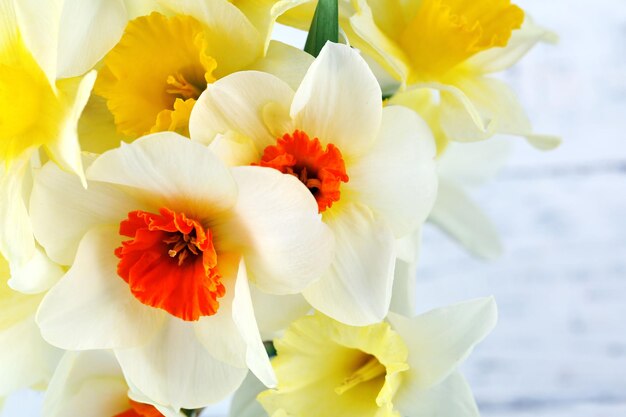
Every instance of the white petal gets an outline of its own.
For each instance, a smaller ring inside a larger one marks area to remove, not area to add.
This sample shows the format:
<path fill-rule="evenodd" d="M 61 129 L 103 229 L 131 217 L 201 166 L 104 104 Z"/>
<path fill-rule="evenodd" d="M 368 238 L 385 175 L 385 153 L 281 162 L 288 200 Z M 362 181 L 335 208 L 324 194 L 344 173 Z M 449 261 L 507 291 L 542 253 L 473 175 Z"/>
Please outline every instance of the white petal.
<path fill-rule="evenodd" d="M 235 296 L 235 288 L 239 267 L 240 257 L 220 254 L 218 261 L 221 281 L 225 288 L 225 295 L 219 299 L 219 307 L 217 314 L 202 317 L 193 325 L 196 336 L 210 355 L 215 359 L 238 368 L 246 368 L 246 358 L 247 346 L 233 318 L 233 300 Z"/>
<path fill-rule="evenodd" d="M 242 251 L 246 263 L 249 277 L 262 291 L 275 294 L 291 294 L 300 292 L 313 281 L 317 279 L 327 270 L 333 255 L 333 241 L 332 234 L 322 221 L 314 198 L 307 188 L 295 177 L 283 174 L 271 168 L 255 167 L 236 167 L 231 169 L 239 187 L 239 198 L 233 210 L 233 217 L 226 223 L 214 228 L 217 245 Z"/>
<path fill-rule="evenodd" d="M 318 281 L 310 285 L 303 293 L 308 302 L 316 309 L 336 320 L 349 325 L 362 326 L 381 321 L 387 314 L 391 298 L 395 260 L 395 238 L 387 223 L 375 217 L 367 207 L 351 204 L 341 208 L 340 214 L 332 213 L 324 219 L 334 234 L 336 243 L 334 260 L 328 272 Z"/>
<path fill-rule="evenodd" d="M 64 417 L 73 415 L 85 417 L 96 417 L 116 415 L 127 410 L 129 406 L 127 393 L 128 389 L 121 370 L 113 354 L 107 351 L 88 351 L 84 352 L 67 352 L 60 361 L 50 382 L 44 398 L 43 417 Z"/>
<path fill-rule="evenodd" d="M 206 90 L 201 94 L 191 113 L 189 127 L 192 140 L 207 144 L 211 142 L 217 134 L 233 131 L 247 137 L 257 145 L 258 151 L 262 152 L 265 147 L 276 143 L 276 138 L 292 131 L 283 131 L 289 120 L 289 107 L 292 101 L 294 92 L 285 82 L 273 75 L 256 71 L 245 71 L 229 75 L 208 86 Z"/>
<path fill-rule="evenodd" d="M 369 4 L 366 0 L 359 0 L 353 3 L 358 4 L 357 13 L 351 16 L 349 20 L 350 27 L 358 37 L 351 37 L 356 46 L 367 54 L 374 57 L 379 64 L 386 70 L 392 74 L 395 78 L 406 82 L 410 71 L 406 56 L 393 40 L 389 38 L 387 34 L 380 29 L 376 22 Z M 384 8 L 393 10 L 393 4 L 385 4 Z M 397 18 L 400 17 L 395 13 L 387 13 Z M 396 29 L 402 29 L 396 25 Z"/>
<path fill-rule="evenodd" d="M 214 140 L 207 147 L 225 164 L 229 166 L 233 166 L 250 165 L 259 161 L 262 154 L 253 141 L 246 137 L 234 131 L 229 131 L 224 134 L 217 134 Z"/>
<path fill-rule="evenodd" d="M 51 344 L 68 350 L 102 349 L 137 346 L 147 343 L 162 325 L 165 313 L 160 310 L 146 306 L 133 297 L 127 284 L 118 276 L 116 271 L 118 260 L 113 251 L 120 245 L 121 239 L 115 227 L 103 227 L 90 230 L 81 241 L 74 264 L 63 278 L 47 294 L 42 302 L 37 315 L 37 320 L 44 338 Z"/>
<path fill-rule="evenodd" d="M 11 271 L 11 277 L 8 282 L 9 286 L 15 290 L 24 293 L 30 294 L 39 293 L 48 290 L 51 286 L 55 284 L 64 273 L 64 271 L 61 266 L 51 261 L 38 245 L 33 256 L 26 264 L 12 266 Z"/>
<path fill-rule="evenodd" d="M 287 328 L 290 323 L 308 313 L 311 309 L 310 305 L 301 294 L 279 295 L 268 294 L 258 289 L 255 285 L 251 285 L 250 290 L 256 318 L 261 334 L 263 340 L 271 340 L 277 337 L 281 331 Z"/>
<path fill-rule="evenodd" d="M 397 258 L 395 267 L 393 287 L 392 297 L 390 307 L 390 311 L 409 317 L 415 315 L 416 303 L 416 283 L 417 263 L 413 262 L 407 262 Z"/>
<path fill-rule="evenodd" d="M 409 352 L 408 360 L 410 368 L 405 377 L 403 384 L 412 391 L 431 387 L 439 383 L 449 376 L 469 355 L 475 346 L 489 334 L 496 324 L 497 316 L 496 306 L 493 298 L 483 298 L 457 304 L 452 306 L 436 309 L 413 318 L 407 318 L 390 312 L 388 318 L 394 330 L 399 333 L 407 345 Z"/>
<path fill-rule="evenodd" d="M 246 363 L 249 369 L 268 387 L 276 387 L 277 381 L 273 369 L 263 343 L 260 336 L 251 299 L 245 262 L 241 259 L 235 287 L 235 292 L 232 310 L 233 319 L 247 346 L 246 355 Z"/>
<path fill-rule="evenodd" d="M 463 376 L 459 372 L 454 372 L 440 384 L 436 385 L 429 389 L 412 391 L 403 388 L 402 385 L 394 399 L 394 403 L 402 415 L 414 417 L 450 416 L 459 417 L 479 417 L 479 413 L 469 385 Z"/>
<path fill-rule="evenodd" d="M 441 228 L 473 254 L 485 259 L 497 259 L 502 253 L 502 245 L 497 230 L 491 221 L 484 213 L 480 207 L 475 204 L 462 188 L 451 182 L 442 179 L 439 184 L 439 189 L 435 205 L 430 215 L 429 220 Z"/>
<path fill-rule="evenodd" d="M 35 248 L 32 226 L 23 196 L 24 181 L 26 170 L 30 168 L 26 160 L 15 162 L 8 172 L 0 170 L 1 175 L 0 180 L 0 251 L 10 264 L 22 266 L 34 256 Z"/>
<path fill-rule="evenodd" d="M 226 210 L 233 205 L 237 197 L 237 187 L 227 167 L 206 147 L 191 141 L 173 132 L 164 132 L 146 136 L 129 144 L 124 144 L 119 148 L 106 152 L 96 159 L 87 171 L 87 177 L 91 180 L 106 182 L 131 187 L 145 195 L 159 207 L 165 206 L 172 210 L 185 212 L 188 216 L 200 218 Z"/>
<path fill-rule="evenodd" d="M 92 69 L 120 39 L 127 22 L 127 14 L 122 0 L 64 0 L 59 33 L 58 56 L 58 78 L 66 78 L 78 76 Z"/>
<path fill-rule="evenodd" d="M 469 59 L 464 65 L 476 72 L 483 73 L 499 72 L 508 68 L 514 64 L 539 42 L 557 43 L 559 37 L 554 33 L 533 23 L 527 15 L 525 21 L 520 30 L 513 31 L 510 39 L 505 48 L 491 48 L 476 55 Z"/>
<path fill-rule="evenodd" d="M 195 335 L 193 324 L 176 318 L 169 318 L 160 332 L 145 346 L 136 348 L 115 350 L 116 355 L 128 381 L 156 403 L 171 404 L 173 408 L 200 408 L 222 400 L 237 389 L 247 374 L 247 369 L 230 366 L 213 358 L 206 350 Z M 216 344 L 220 342 L 218 334 L 217 336 Z"/>
<path fill-rule="evenodd" d="M 345 157 L 362 154 L 371 146 L 380 128 L 382 113 L 382 92 L 375 77 L 361 56 L 348 46 L 328 42 L 307 72 L 294 97 L 291 112 L 297 127 L 307 133 L 311 138 L 318 137 L 322 143 L 332 143 L 338 147 Z"/>
<path fill-rule="evenodd" d="M 59 33 L 60 19 L 64 0 L 51 0 L 43 2 L 36 0 L 21 0 L 19 1 L 14 1 L 16 14 L 18 22 L 20 34 L 23 38 L 25 43 L 35 59 L 47 77 L 51 85 L 54 86 L 56 78 L 58 37 Z"/>
<path fill-rule="evenodd" d="M 236 392 L 232 400 L 228 416 L 231 417 L 267 417 L 267 414 L 261 405 L 256 399 L 257 395 L 261 392 L 267 389 L 253 374 L 248 374 L 248 375 L 241 386 Z"/>
<path fill-rule="evenodd" d="M 47 382 L 60 355 L 60 351 L 46 343 L 42 338 L 33 316 L 31 316 L 8 328 L 0 331 L 0 369 L 2 369 L 2 378 L 0 378 L 0 397 L 7 395 L 18 389 L 30 387 L 36 384 Z"/>
<path fill-rule="evenodd" d="M 274 75 L 287 83 L 293 90 L 297 89 L 314 59 L 311 55 L 299 49 L 284 43 L 277 41 L 270 41 L 267 53 L 264 57 L 253 64 L 247 69 L 266 72 Z"/>
<path fill-rule="evenodd" d="M 144 205 L 134 198 L 110 184 L 91 182 L 86 190 L 75 175 L 61 171 L 59 167 L 52 163 L 47 163 L 36 175 L 30 202 L 30 211 L 35 235 L 52 260 L 63 265 L 71 265 L 80 241 L 88 230 L 97 225 L 106 224 L 118 226 L 121 221 L 125 219 L 130 211 L 144 209 Z M 87 166 L 93 161 L 93 157 L 85 157 L 84 162 Z"/>
<path fill-rule="evenodd" d="M 47 142 L 45 147 L 51 159 L 66 171 L 71 172 L 79 176 L 84 186 L 86 186 L 81 156 L 81 151 L 77 132 L 78 128 L 78 121 L 87 103 L 96 78 L 96 71 L 91 71 L 81 78 L 77 78 L 59 81 L 57 84 L 65 107 L 66 114 L 58 136 L 55 140 Z"/>
<path fill-rule="evenodd" d="M 357 191 L 360 202 L 368 206 L 378 215 L 389 223 L 397 237 L 402 237 L 412 232 L 425 220 L 435 201 L 437 185 L 437 178 L 435 162 L 436 149 L 434 138 L 426 123 L 414 112 L 402 106 L 391 106 L 384 109 L 380 132 L 373 147 L 353 165 L 348 167 L 349 181 L 344 187 Z"/>

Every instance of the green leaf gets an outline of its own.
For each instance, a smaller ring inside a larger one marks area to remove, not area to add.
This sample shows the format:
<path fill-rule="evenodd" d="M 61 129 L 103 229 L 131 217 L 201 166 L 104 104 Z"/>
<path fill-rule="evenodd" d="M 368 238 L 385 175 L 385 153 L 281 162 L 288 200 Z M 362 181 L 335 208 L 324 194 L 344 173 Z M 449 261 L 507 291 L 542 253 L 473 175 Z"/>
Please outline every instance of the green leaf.
<path fill-rule="evenodd" d="M 338 0 L 318 0 L 318 2 L 307 38 L 304 50 L 316 58 L 328 40 L 329 41 L 337 43 L 339 38 L 338 5 Z"/>

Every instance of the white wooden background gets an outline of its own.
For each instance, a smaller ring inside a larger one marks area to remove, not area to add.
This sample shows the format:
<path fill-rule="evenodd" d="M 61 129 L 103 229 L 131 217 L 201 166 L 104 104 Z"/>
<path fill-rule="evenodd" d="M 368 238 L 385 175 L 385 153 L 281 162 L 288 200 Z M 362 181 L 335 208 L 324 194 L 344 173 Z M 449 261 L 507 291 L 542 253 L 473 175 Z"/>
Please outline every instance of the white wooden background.
<path fill-rule="evenodd" d="M 505 76 L 520 96 L 538 132 L 560 134 L 565 144 L 557 151 L 542 154 L 516 139 L 511 161 L 496 180 L 474 192 L 474 196 L 499 226 L 506 249 L 504 257 L 490 264 L 472 259 L 436 229 L 427 226 L 417 289 L 420 311 L 482 295 L 495 294 L 500 310 L 500 321 L 494 333 L 478 348 L 464 367 L 485 417 L 626 417 L 626 146 L 626 0 L 518 0 L 537 22 L 554 29 L 562 39 L 558 46 L 540 46 Z M 39 414 L 40 397 L 33 393 L 23 392 L 9 400 L 2 417 L 31 417 Z M 300 46 L 302 35 L 280 28 L 278 38 Z M 215 416 L 227 408 L 224 403 L 209 412 Z"/>

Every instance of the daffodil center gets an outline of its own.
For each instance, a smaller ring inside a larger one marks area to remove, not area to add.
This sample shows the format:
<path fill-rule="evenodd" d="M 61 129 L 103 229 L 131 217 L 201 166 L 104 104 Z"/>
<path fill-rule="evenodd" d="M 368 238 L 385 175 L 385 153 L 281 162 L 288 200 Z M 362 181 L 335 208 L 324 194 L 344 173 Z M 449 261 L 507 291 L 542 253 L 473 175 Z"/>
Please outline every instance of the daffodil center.
<path fill-rule="evenodd" d="M 335 388 L 335 392 L 340 395 L 359 385 L 359 384 L 382 378 L 386 375 L 386 369 L 374 355 L 366 355 L 363 362 L 355 369 L 353 373 L 346 377 L 342 384 Z M 381 379 L 380 383 L 381 387 L 384 382 Z"/>
<path fill-rule="evenodd" d="M 195 321 L 201 317 L 216 314 L 219 307 L 218 299 L 226 294 L 217 267 L 218 261 L 211 231 L 205 228 L 197 221 L 185 215 L 162 207 L 158 214 L 141 211 L 130 212 L 127 218 L 120 223 L 120 235 L 132 238 L 123 242 L 115 252 L 119 260 L 117 274 L 128 283 L 132 294 L 143 304 L 162 309 L 175 316 L 187 321 Z"/>
<path fill-rule="evenodd" d="M 215 80 L 213 72 L 217 66 L 216 62 L 208 53 L 208 43 L 204 27 L 200 22 L 189 16 L 179 15 L 168 17 L 155 12 L 147 16 L 143 16 L 129 22 L 120 41 L 106 56 L 94 88 L 95 93 L 105 98 L 119 132 L 131 138 L 158 131 L 175 131 L 187 136 L 189 116 L 196 100 L 208 84 Z"/>
<path fill-rule="evenodd" d="M 286 134 L 277 140 L 277 144 L 266 147 L 260 162 L 256 165 L 273 168 L 296 177 L 310 190 L 317 202 L 320 213 L 331 207 L 333 203 L 339 201 L 341 196 L 340 189 L 341 183 L 349 180 L 342 155 L 339 149 L 331 143 L 324 148 L 317 137 L 312 139 L 305 133 L 297 130 L 290 134 Z"/>
<path fill-rule="evenodd" d="M 442 75 L 478 52 L 494 47 L 502 47 L 506 46 L 514 29 L 520 28 L 524 20 L 524 11 L 509 0 L 424 0 L 413 18 L 400 36 L 399 42 L 410 59 L 412 68 L 418 78 L 430 78 Z"/>
<path fill-rule="evenodd" d="M 116 415 L 112 417 L 164 417 L 154 406 L 147 404 L 140 403 L 129 399 L 129 404 L 130 408 L 124 412 L 116 414 Z"/>

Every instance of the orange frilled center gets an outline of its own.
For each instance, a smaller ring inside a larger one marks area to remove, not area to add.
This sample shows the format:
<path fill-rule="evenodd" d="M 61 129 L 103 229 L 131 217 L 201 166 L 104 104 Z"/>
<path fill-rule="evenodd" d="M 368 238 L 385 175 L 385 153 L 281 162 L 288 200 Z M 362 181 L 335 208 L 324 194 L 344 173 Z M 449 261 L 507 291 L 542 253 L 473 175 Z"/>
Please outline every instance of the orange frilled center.
<path fill-rule="evenodd" d="M 120 259 L 117 269 L 118 275 L 127 282 L 133 295 L 143 304 L 162 309 L 177 317 L 187 321 L 195 321 L 201 317 L 215 314 L 219 306 L 218 298 L 224 296 L 225 290 L 217 269 L 217 255 L 210 230 L 205 228 L 197 221 L 189 218 L 183 213 L 177 213 L 167 208 L 161 208 L 158 214 L 139 211 L 130 212 L 127 218 L 120 223 L 120 234 L 131 238 L 116 249 L 115 254 Z"/>
<path fill-rule="evenodd" d="M 117 414 L 112 417 L 163 417 L 163 414 L 158 411 L 154 406 L 147 404 L 140 403 L 129 399 L 130 407 L 129 409 L 121 413 Z"/>
<path fill-rule="evenodd" d="M 310 139 L 306 133 L 297 130 L 290 134 L 286 134 L 277 140 L 277 144 L 268 146 L 264 150 L 261 160 L 257 165 L 274 168 L 284 173 L 295 176 L 311 191 L 317 202 L 320 213 L 331 207 L 333 203 L 340 200 L 340 187 L 342 182 L 348 182 L 349 178 L 346 172 L 345 165 L 341 152 L 335 145 L 329 143 L 324 150 L 318 138 Z"/>

